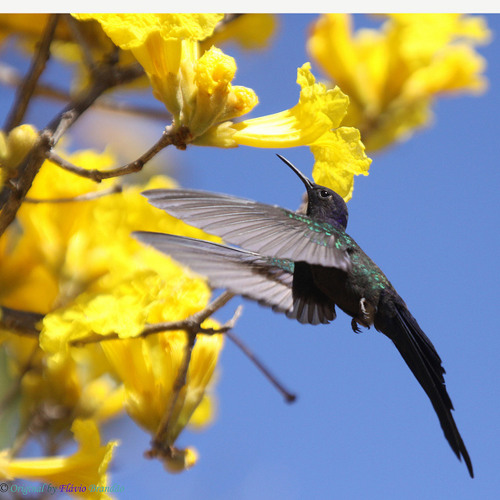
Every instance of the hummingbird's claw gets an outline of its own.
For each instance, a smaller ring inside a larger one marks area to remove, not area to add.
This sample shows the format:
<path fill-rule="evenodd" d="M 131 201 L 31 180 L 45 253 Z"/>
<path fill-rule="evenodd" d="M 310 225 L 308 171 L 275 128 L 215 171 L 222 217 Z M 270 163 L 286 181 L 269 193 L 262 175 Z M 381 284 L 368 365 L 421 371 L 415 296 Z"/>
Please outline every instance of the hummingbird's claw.
<path fill-rule="evenodd" d="M 358 334 L 361 333 L 361 329 L 360 329 L 358 324 L 356 320 L 353 318 L 351 322 L 351 326 L 354 333 Z"/>

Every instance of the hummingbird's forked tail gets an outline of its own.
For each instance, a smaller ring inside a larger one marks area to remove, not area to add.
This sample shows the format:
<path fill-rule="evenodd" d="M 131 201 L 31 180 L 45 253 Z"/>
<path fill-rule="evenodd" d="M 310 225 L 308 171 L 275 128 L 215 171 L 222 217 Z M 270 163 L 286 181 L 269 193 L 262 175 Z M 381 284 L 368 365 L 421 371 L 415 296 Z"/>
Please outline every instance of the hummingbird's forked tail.
<path fill-rule="evenodd" d="M 421 329 L 417 322 L 401 299 L 393 302 L 396 314 L 381 323 L 375 320 L 375 327 L 391 339 L 416 378 L 428 396 L 436 412 L 446 438 L 459 460 L 463 457 L 471 477 L 473 477 L 473 469 L 470 457 L 452 415 L 453 405 L 447 392 L 444 377 L 445 371 L 441 364 L 441 360 L 432 343 Z"/>

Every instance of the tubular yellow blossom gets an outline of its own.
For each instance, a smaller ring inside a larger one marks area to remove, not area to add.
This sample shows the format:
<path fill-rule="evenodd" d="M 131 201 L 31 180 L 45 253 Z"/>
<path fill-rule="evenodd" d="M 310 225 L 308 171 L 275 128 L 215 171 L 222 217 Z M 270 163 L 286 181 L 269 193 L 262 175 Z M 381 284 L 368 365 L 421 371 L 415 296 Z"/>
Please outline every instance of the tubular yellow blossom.
<path fill-rule="evenodd" d="M 310 64 L 306 63 L 298 70 L 297 83 L 302 87 L 298 104 L 291 109 L 274 114 L 247 120 L 233 124 L 232 128 L 237 131 L 232 138 L 237 144 L 258 147 L 276 148 L 309 145 L 329 130 L 338 127 L 346 113 L 349 100 L 346 95 L 342 93 L 338 87 L 329 90 L 322 84 L 316 83 L 314 77 L 310 71 Z"/>
<path fill-rule="evenodd" d="M 185 355 L 186 337 L 184 332 L 172 331 L 141 339 L 134 339 L 118 341 L 109 341 L 102 344 L 104 352 L 125 387 L 126 396 L 125 407 L 128 413 L 134 420 L 151 434 L 155 434 L 161 422 L 173 401 L 175 383 Z M 223 342 L 223 335 L 198 335 L 196 340 L 188 370 L 186 384 L 181 390 L 173 408 L 171 419 L 165 435 L 164 447 L 172 447 L 181 432 L 189 422 L 196 409 L 206 396 L 206 389 L 212 378 Z M 177 470 L 181 464 L 184 469 L 194 465 L 195 455 L 188 450 L 178 450 L 165 465 Z M 206 412 L 203 416 L 199 414 L 196 420 L 197 426 L 208 425 L 212 412 Z"/>
<path fill-rule="evenodd" d="M 134 50 L 144 45 L 152 33 L 158 33 L 163 40 L 180 39 L 203 40 L 211 35 L 217 23 L 223 18 L 223 14 L 127 14 L 73 14 L 77 19 L 84 20 L 95 19 L 100 23 L 104 30 L 114 43 L 125 50 Z"/>
<path fill-rule="evenodd" d="M 233 119 L 249 112 L 258 102 L 257 96 L 250 88 L 231 86 L 237 67 L 234 60 L 215 47 L 199 43 L 211 33 L 220 18 L 187 15 L 179 18 L 168 15 L 78 15 L 79 19 L 96 19 L 116 44 L 132 52 L 145 69 L 150 79 L 155 97 L 164 103 L 173 116 L 174 131 L 184 126 L 190 133 L 186 143 L 227 148 L 241 145 L 270 148 L 309 146 L 321 157 L 321 166 L 316 167 L 315 172 L 327 169 L 326 158 L 337 159 L 336 164 L 330 164 L 328 168 L 338 173 L 343 182 L 333 182 L 334 173 L 327 175 L 333 187 L 340 189 L 339 193 L 347 199 L 352 195 L 353 176 L 362 173 L 366 175 L 370 162 L 359 139 L 346 132 L 337 132 L 347 112 L 349 98 L 337 87 L 330 89 L 317 82 L 311 72 L 309 63 L 298 69 L 297 83 L 301 86 L 299 101 L 293 108 L 270 115 L 233 123 Z M 332 148 L 338 147 L 348 155 L 344 158 L 331 152 Z M 201 54 L 202 46 L 208 50 Z M 349 164 L 354 158 L 356 164 Z"/>
<path fill-rule="evenodd" d="M 151 82 L 154 96 L 165 104 L 166 108 L 173 114 L 173 126 L 178 129 L 185 126 L 190 132 L 190 143 L 206 145 L 214 135 L 210 129 L 225 121 L 247 112 L 257 104 L 257 98 L 251 89 L 233 91 L 231 83 L 237 70 L 234 59 L 224 54 L 213 46 L 202 55 L 199 42 L 211 35 L 217 23 L 223 18 L 220 14 L 81 14 L 76 16 L 79 19 L 96 19 L 115 44 L 126 50 L 131 50 L 135 57 L 144 68 Z"/>
<path fill-rule="evenodd" d="M 53 424 L 52 431 L 64 429 L 75 416 L 91 416 L 94 420 L 113 417 L 124 408 L 141 425 L 154 434 L 173 397 L 173 386 L 184 357 L 186 340 L 184 332 L 169 332 L 142 339 L 130 339 L 139 334 L 146 324 L 184 319 L 205 307 L 210 297 L 210 290 L 204 281 L 191 275 L 165 256 L 141 245 L 129 235 L 134 230 L 150 230 L 211 239 L 208 235 L 154 209 L 140 193 L 145 187 L 127 187 L 122 193 L 75 204 L 25 204 L 19 212 L 20 231 L 9 228 L 8 241 L 0 244 L 0 274 L 0 284 L 7 273 L 16 272 L 19 286 L 0 288 L 0 304 L 10 304 L 22 310 L 38 309 L 45 314 L 36 357 L 31 357 L 37 346 L 37 340 L 7 334 L 4 338 L 8 349 L 12 376 L 21 375 L 28 361 L 32 369 L 22 375 L 22 421 L 26 422 L 44 404 L 59 410 L 66 416 Z M 211 380 L 223 341 L 221 334 L 210 337 L 199 336 L 192 353 L 187 384 L 181 391 L 174 408 L 174 416 L 165 438 L 172 449 L 177 437 L 203 401 L 202 409 L 194 418 L 197 425 L 205 424 L 214 416 L 206 389 Z M 70 197 L 97 189 L 90 180 L 76 177 L 46 161 L 28 194 L 35 198 Z M 100 155 L 87 151 L 73 154 L 69 161 L 90 168 L 104 169 L 114 163 L 109 154 Z M 194 464 L 196 454 L 189 450 L 179 450 L 164 461 L 170 469 L 188 468 Z M 116 332 L 122 339 L 78 348 L 68 346 L 69 342 Z M 172 187 L 173 183 L 166 178 L 156 177 L 145 188 Z M 42 269 L 52 285 L 48 295 L 45 281 L 34 276 L 31 269 Z M 31 302 L 38 295 L 45 297 L 43 301 Z M 218 327 L 215 322 L 207 320 L 207 326 Z M 11 264 L 16 264 L 11 272 L 6 266 Z M 108 373 L 114 374 L 113 383 Z"/>
<path fill-rule="evenodd" d="M 407 136 L 416 128 L 424 125 L 429 121 L 433 99 L 436 95 L 461 91 L 478 93 L 484 90 L 486 83 L 482 75 L 486 62 L 472 49 L 475 44 L 488 42 L 490 35 L 483 18 L 457 14 L 391 14 L 380 30 L 364 29 L 353 34 L 351 16 L 343 14 L 324 14 L 314 23 L 308 43 L 308 50 L 325 72 L 352 100 L 345 123 L 359 128 L 365 144 L 372 150 L 379 149 Z"/>
<path fill-rule="evenodd" d="M 225 55 L 218 49 L 213 47 L 205 52 L 198 62 L 195 72 L 194 82 L 198 87 L 203 89 L 207 94 L 211 95 L 220 90 L 225 91 L 227 87 L 235 76 L 236 70 L 236 64 L 233 58 Z"/>
<path fill-rule="evenodd" d="M 37 458 L 15 459 L 9 458 L 9 451 L 5 450 L 0 453 L 0 477 L 7 480 L 23 479 L 42 482 L 57 486 L 60 492 L 67 492 L 77 498 L 87 498 L 91 495 L 85 491 L 71 491 L 64 489 L 64 485 L 81 485 L 87 489 L 92 485 L 103 488 L 107 483 L 106 472 L 113 453 L 113 449 L 118 443 L 117 441 L 109 442 L 106 446 L 101 446 L 99 432 L 95 423 L 90 420 L 76 420 L 72 427 L 72 431 L 79 445 L 79 450 L 71 456 L 64 456 Z M 103 493 L 96 493 L 93 498 L 105 499 L 110 497 Z"/>
<path fill-rule="evenodd" d="M 194 82 L 197 89 L 195 104 L 192 108 L 192 116 L 187 120 L 190 131 L 194 137 L 193 144 L 198 144 L 206 142 L 204 135 L 212 127 L 217 124 L 234 118 L 251 110 L 258 102 L 256 95 L 252 90 L 244 87 L 233 87 L 231 83 L 236 72 L 236 64 L 233 58 L 224 54 L 218 49 L 214 47 L 205 52 L 197 62 L 194 71 Z"/>
<path fill-rule="evenodd" d="M 56 414 L 60 417 L 55 421 L 51 421 L 51 432 L 54 439 L 58 440 L 75 418 L 92 418 L 97 422 L 115 417 L 123 411 L 123 398 L 115 381 L 104 373 L 110 368 L 97 345 L 93 345 L 78 349 L 74 349 L 64 357 L 48 356 L 38 347 L 38 339 L 16 335 L 0 329 L 0 337 L 9 361 L 7 367 L 10 380 L 20 380 L 20 433 L 29 425 L 34 415 L 47 414 Z"/>
<path fill-rule="evenodd" d="M 279 148 L 301 146 L 309 146 L 315 157 L 314 177 L 317 182 L 333 189 L 348 201 L 352 195 L 354 175 L 367 175 L 371 161 L 364 152 L 364 146 L 360 139 L 359 131 L 350 127 L 340 127 L 347 112 L 350 99 L 337 87 L 328 90 L 323 84 L 317 83 L 310 70 L 310 64 L 306 63 L 298 71 L 297 83 L 302 87 L 298 104 L 291 109 L 278 113 L 232 124 L 229 128 L 235 131 L 228 139 L 238 144 L 259 147 Z"/>

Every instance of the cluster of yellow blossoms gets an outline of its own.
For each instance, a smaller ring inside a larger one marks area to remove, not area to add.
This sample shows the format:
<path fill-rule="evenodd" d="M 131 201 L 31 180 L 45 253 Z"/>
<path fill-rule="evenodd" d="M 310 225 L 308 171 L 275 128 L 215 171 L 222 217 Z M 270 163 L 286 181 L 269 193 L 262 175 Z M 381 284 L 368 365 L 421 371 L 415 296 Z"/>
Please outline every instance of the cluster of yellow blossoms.
<path fill-rule="evenodd" d="M 14 457 L 17 444 L 0 454 L 0 478 L 45 481 L 56 485 L 72 482 L 106 486 L 106 470 L 116 441 L 101 446 L 98 425 L 125 412 L 153 436 L 169 409 L 174 417 L 164 436 L 166 447 L 172 447 L 186 424 L 203 425 L 213 416 L 213 401 L 207 394 L 224 340 L 221 334 L 197 336 L 184 387 L 175 395 L 175 383 L 185 357 L 186 332 L 174 330 L 141 337 L 145 325 L 185 319 L 207 306 L 211 293 L 205 282 L 165 257 L 137 243 L 129 234 L 135 230 L 148 230 L 208 239 L 213 238 L 151 207 L 139 193 L 144 189 L 175 186 L 172 180 L 158 175 L 141 186 L 129 185 L 104 196 L 115 185 L 113 179 L 97 184 L 63 169 L 47 160 L 42 166 L 14 222 L 0 238 L 0 338 L 9 377 L 1 385 L 14 387 L 20 396 L 19 435 L 48 428 L 52 442 L 60 445 L 68 440 L 70 428 L 81 447 L 74 455 L 35 459 Z M 287 110 L 258 118 L 240 119 L 258 104 L 257 94 L 247 87 L 231 85 L 237 68 L 235 60 L 213 45 L 236 33 L 244 45 L 252 44 L 244 23 L 259 37 L 254 43 L 263 46 L 273 27 L 272 15 L 242 16 L 224 30 L 216 30 L 224 16 L 217 14 L 81 14 L 73 16 L 95 41 L 110 40 L 131 60 L 135 59 L 143 67 L 155 97 L 163 103 L 172 116 L 171 133 L 177 136 L 177 147 L 192 145 L 228 148 L 242 145 L 264 148 L 309 147 L 315 158 L 313 178 L 350 200 L 356 175 L 367 175 L 371 160 L 366 156 L 364 142 L 372 149 L 384 147 L 427 121 L 433 96 L 449 90 L 480 90 L 485 86 L 481 74 L 484 64 L 470 44 L 486 40 L 488 33 L 481 19 L 456 15 L 391 16 L 380 31 L 366 30 L 353 36 L 348 15 L 324 15 L 315 23 L 308 44 L 311 56 L 339 86 L 317 83 L 308 62 L 298 69 L 297 82 L 300 87 L 299 103 Z M 0 189 L 9 189 L 25 156 L 37 143 L 38 133 L 28 124 L 0 133 Z M 13 29 L 35 37 L 40 35 L 40 16 L 0 16 L 0 41 Z M 80 151 L 63 157 L 74 165 L 104 171 L 116 163 L 111 152 Z M 179 471 L 194 465 L 197 453 L 189 448 L 163 460 L 170 471 Z M 21 331 L 6 320 L 7 315 L 33 313 L 40 319 L 32 332 Z M 65 44 L 72 35 L 62 24 L 55 33 L 59 44 Z M 218 327 L 215 321 L 208 319 L 205 326 Z M 98 340 L 113 333 L 113 340 Z M 10 395 L 4 393 L 3 408 Z"/>
<path fill-rule="evenodd" d="M 409 136 L 416 129 L 428 123 L 431 116 L 431 106 L 436 96 L 450 93 L 465 92 L 479 93 L 485 90 L 486 81 L 482 74 L 486 65 L 485 61 L 474 49 L 474 45 L 488 42 L 491 36 L 483 18 L 456 14 L 393 14 L 378 17 L 385 21 L 380 29 L 363 29 L 353 32 L 352 16 L 341 14 L 321 15 L 313 25 L 307 48 L 311 56 L 331 79 L 349 96 L 350 104 L 344 123 L 359 129 L 364 143 L 369 151 L 381 149 Z"/>
<path fill-rule="evenodd" d="M 0 304 L 15 310 L 28 310 L 43 314 L 39 337 L 20 336 L 6 329 L 0 331 L 13 379 L 21 378 L 21 429 L 33 424 L 33 419 L 45 419 L 54 433 L 53 438 L 63 437 L 73 422 L 92 420 L 95 435 L 96 424 L 117 416 L 125 409 L 134 420 L 153 434 L 170 405 L 176 376 L 182 363 L 186 342 L 183 332 L 166 332 L 135 339 L 147 324 L 185 319 L 207 305 L 211 292 L 202 280 L 191 276 L 172 261 L 137 243 L 130 235 L 133 230 L 140 229 L 176 233 L 199 237 L 210 237 L 152 208 L 140 194 L 143 188 L 173 187 L 172 181 L 164 177 L 154 177 L 144 186 L 125 187 L 123 192 L 86 201 L 55 203 L 24 203 L 18 214 L 18 224 L 10 226 L 0 241 Z M 169 437 L 171 446 L 201 401 L 195 422 L 204 423 L 210 421 L 212 405 L 206 399 L 205 390 L 211 379 L 223 341 L 222 335 L 204 336 L 198 338 L 192 354 L 186 385 L 177 401 L 178 417 Z M 29 193 L 29 200 L 53 199 L 58 200 L 96 192 L 96 183 L 74 175 L 46 160 Z M 81 151 L 67 157 L 71 161 L 101 170 L 108 168 L 115 162 L 110 154 Z M 97 448 L 87 447 L 78 456 L 103 472 L 102 460 L 109 461 L 109 454 L 98 454 L 100 439 L 92 439 Z M 0 474 L 7 478 L 16 477 L 21 462 L 26 467 L 26 460 L 8 462 L 5 453 L 0 463 Z M 69 343 L 98 335 L 106 335 L 115 332 L 120 339 L 74 347 Z M 47 481 L 54 475 L 53 461 L 41 462 Z M 193 465 L 193 452 L 187 449 L 185 466 Z M 64 476 L 67 462 L 58 461 L 60 477 Z M 99 191 L 109 188 L 110 180 L 99 185 Z M 167 461 L 166 467 L 178 469 L 181 465 Z M 36 475 L 27 472 L 23 477 L 36 479 Z M 218 326 L 209 320 L 206 326 Z"/>

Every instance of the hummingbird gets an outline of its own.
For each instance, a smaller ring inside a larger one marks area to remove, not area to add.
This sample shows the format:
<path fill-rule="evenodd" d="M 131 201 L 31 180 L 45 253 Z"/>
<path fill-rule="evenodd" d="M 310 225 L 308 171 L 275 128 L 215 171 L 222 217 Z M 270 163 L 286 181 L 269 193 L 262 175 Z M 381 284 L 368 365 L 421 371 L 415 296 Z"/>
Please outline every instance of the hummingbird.
<path fill-rule="evenodd" d="M 446 388 L 442 361 L 435 348 L 386 276 L 346 231 L 348 220 L 348 208 L 342 197 L 331 189 L 314 183 L 283 156 L 277 155 L 300 178 L 306 189 L 307 204 L 296 212 L 274 205 L 269 205 L 228 195 L 188 189 L 153 189 L 142 193 L 152 205 L 189 224 L 221 237 L 227 242 L 238 247 L 168 234 L 138 231 L 132 234 L 139 240 L 170 256 L 206 278 L 212 288 L 222 288 L 257 302 L 304 324 L 326 324 L 336 319 L 336 306 L 352 318 L 351 325 L 354 332 L 360 333 L 360 326 L 368 328 L 372 325 L 391 340 L 427 395 L 437 415 L 446 439 L 459 460 L 464 459 L 469 473 L 473 478 L 473 469 L 470 457 L 452 415 L 453 406 Z"/>

